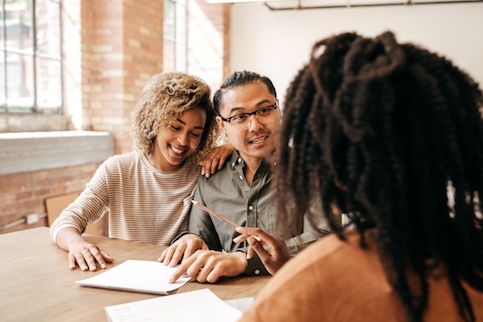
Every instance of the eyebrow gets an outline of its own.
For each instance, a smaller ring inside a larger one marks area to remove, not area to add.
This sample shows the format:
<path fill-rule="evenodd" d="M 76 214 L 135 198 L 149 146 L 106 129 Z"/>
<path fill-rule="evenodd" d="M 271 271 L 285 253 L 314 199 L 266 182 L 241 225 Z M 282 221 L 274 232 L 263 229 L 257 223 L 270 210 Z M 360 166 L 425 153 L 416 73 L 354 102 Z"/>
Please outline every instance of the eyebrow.
<path fill-rule="evenodd" d="M 186 123 L 180 119 L 177 118 L 176 120 L 184 125 L 186 125 Z M 201 129 L 202 131 L 204 127 L 202 126 L 196 126 L 193 128 L 197 129 Z"/>
<path fill-rule="evenodd" d="M 268 103 L 272 104 L 271 103 L 269 99 L 266 99 L 262 100 L 255 105 L 257 107 L 258 107 L 263 104 Z M 234 107 L 229 110 L 230 115 L 233 111 L 234 112 L 241 110 L 245 110 L 245 108 L 243 107 Z"/>

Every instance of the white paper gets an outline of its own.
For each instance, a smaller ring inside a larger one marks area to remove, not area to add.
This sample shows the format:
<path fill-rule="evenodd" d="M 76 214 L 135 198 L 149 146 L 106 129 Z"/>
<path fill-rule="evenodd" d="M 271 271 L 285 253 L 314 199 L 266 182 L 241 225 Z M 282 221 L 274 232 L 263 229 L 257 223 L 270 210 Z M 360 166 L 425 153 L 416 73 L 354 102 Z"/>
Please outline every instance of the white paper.
<path fill-rule="evenodd" d="M 244 312 L 248 310 L 254 302 L 254 298 L 252 297 L 248 297 L 244 298 L 241 298 L 229 300 L 225 300 L 225 302 L 234 308 L 242 312 Z"/>
<path fill-rule="evenodd" d="M 241 317 L 242 313 L 229 305 L 216 296 L 211 290 L 206 289 L 199 290 L 146 300 L 105 307 L 106 314 L 109 321 L 116 322 L 145 322 L 158 321 L 181 322 L 231 322 L 238 321 Z"/>
<path fill-rule="evenodd" d="M 77 284 L 84 286 L 113 289 L 138 292 L 166 295 L 171 291 L 176 290 L 190 280 L 190 277 L 186 275 L 181 276 L 176 282 L 172 284 L 168 283 L 171 276 L 176 270 L 176 267 L 169 267 L 159 262 L 154 261 L 128 260 L 117 266 L 95 276 L 87 279 L 76 281 Z"/>

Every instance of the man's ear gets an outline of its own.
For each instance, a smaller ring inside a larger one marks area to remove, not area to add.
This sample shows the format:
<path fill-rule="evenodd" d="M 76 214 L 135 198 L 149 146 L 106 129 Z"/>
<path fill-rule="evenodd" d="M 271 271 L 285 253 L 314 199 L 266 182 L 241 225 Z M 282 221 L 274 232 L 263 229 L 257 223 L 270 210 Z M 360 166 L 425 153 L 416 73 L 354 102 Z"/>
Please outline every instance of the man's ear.
<path fill-rule="evenodd" d="M 224 126 L 225 125 L 223 120 L 222 120 L 220 116 L 216 116 L 216 121 L 219 129 L 221 134 L 222 133 L 225 137 L 226 136 L 226 132 Z"/>

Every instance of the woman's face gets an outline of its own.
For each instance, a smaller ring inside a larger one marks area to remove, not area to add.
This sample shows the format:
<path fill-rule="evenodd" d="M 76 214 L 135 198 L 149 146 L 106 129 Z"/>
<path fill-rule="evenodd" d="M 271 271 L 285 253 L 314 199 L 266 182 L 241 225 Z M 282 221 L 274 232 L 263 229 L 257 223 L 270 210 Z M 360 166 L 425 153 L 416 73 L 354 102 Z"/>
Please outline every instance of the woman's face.
<path fill-rule="evenodd" d="M 200 144 L 206 121 L 207 116 L 205 111 L 199 107 L 195 107 L 185 112 L 178 118 L 173 119 L 167 126 L 161 127 L 155 140 L 153 152 L 149 157 L 151 164 L 160 170 L 167 171 L 173 171 L 179 169 L 184 163 L 186 159 L 194 153 Z"/>

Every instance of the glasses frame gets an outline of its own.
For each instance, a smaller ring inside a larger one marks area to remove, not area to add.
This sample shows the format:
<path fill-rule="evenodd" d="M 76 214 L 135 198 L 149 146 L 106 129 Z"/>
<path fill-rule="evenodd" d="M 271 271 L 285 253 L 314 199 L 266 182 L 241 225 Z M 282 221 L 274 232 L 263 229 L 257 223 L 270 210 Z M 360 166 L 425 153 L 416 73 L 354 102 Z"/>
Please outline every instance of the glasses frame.
<path fill-rule="evenodd" d="M 273 108 L 274 112 L 278 107 L 278 101 L 273 105 L 265 106 L 252 112 L 240 113 L 227 118 L 222 117 L 224 116 L 219 115 L 222 120 L 222 121 L 227 122 L 231 124 L 231 120 L 235 117 L 242 115 L 245 115 L 249 120 L 251 115 L 255 115 L 255 117 L 260 124 L 264 124 L 259 121 L 257 113 L 262 110 L 265 109 L 269 108 Z M 241 125 L 235 124 L 233 122 L 233 126 L 239 126 Z"/>

